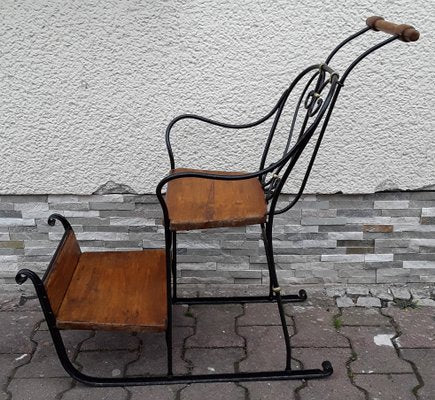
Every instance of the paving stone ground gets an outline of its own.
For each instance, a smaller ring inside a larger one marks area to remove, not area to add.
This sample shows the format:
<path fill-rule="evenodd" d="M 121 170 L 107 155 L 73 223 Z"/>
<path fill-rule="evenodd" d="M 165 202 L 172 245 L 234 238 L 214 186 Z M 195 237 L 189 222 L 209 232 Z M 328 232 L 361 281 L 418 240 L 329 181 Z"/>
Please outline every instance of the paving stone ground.
<path fill-rule="evenodd" d="M 320 368 L 323 361 L 328 360 L 333 364 L 334 372 L 331 377 L 320 380 L 307 380 L 201 384 L 114 388 L 92 388 L 73 381 L 64 371 L 58 360 L 39 306 L 32 300 L 25 302 L 12 299 L 4 302 L 0 310 L 0 400 L 77 399 L 127 399 L 192 400 L 196 399 L 237 400 L 330 400 L 435 400 L 435 309 L 431 307 L 403 308 L 390 305 L 386 307 L 338 307 L 331 299 L 315 291 L 306 303 L 286 304 L 285 309 L 292 345 L 292 368 Z M 285 361 L 285 347 L 278 313 L 275 304 L 176 306 L 174 313 L 174 370 L 180 374 L 198 373 L 202 374 L 283 369 Z M 63 334 L 71 361 L 82 371 L 100 376 L 131 376 L 164 373 L 166 358 L 165 336 L 161 333 L 140 333 L 69 331 Z"/>

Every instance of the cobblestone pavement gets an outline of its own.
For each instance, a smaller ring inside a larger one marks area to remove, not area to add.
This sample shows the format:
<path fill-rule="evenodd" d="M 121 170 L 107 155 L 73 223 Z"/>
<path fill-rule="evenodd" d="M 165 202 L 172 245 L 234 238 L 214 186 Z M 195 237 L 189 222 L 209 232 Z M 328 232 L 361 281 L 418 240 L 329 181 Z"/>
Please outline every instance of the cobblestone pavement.
<path fill-rule="evenodd" d="M 388 307 L 338 307 L 335 298 L 317 293 L 309 294 L 308 302 L 285 306 L 293 348 L 293 368 L 319 368 L 323 360 L 331 360 L 335 374 L 324 380 L 241 383 L 202 384 L 144 387 L 110 388 L 91 388 L 75 382 L 65 373 L 57 358 L 38 303 L 34 299 L 0 298 L 0 400 L 96 399 L 143 399 L 192 400 L 196 399 L 243 400 L 271 399 L 326 400 L 390 400 L 435 400 L 435 307 L 389 302 Z M 284 348 L 277 310 L 274 304 L 177 306 L 175 311 L 174 354 L 174 366 L 177 373 L 205 373 L 280 369 L 284 363 Z M 101 376 L 128 376 L 165 373 L 165 343 L 163 334 L 135 334 L 83 331 L 68 331 L 63 334 L 71 358 L 78 368 L 85 372 Z"/>

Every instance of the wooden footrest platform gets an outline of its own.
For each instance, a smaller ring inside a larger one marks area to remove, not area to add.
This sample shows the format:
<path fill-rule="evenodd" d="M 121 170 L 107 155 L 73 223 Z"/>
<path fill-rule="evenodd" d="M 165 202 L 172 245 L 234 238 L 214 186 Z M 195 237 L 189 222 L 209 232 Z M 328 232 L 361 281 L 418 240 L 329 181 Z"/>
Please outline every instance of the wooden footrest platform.
<path fill-rule="evenodd" d="M 117 252 L 95 252 L 81 253 L 56 315 L 57 327 L 63 329 L 87 329 L 141 331 L 162 331 L 166 329 L 167 321 L 166 275 L 165 256 L 165 251 L 160 249 L 150 249 L 141 251 Z"/>

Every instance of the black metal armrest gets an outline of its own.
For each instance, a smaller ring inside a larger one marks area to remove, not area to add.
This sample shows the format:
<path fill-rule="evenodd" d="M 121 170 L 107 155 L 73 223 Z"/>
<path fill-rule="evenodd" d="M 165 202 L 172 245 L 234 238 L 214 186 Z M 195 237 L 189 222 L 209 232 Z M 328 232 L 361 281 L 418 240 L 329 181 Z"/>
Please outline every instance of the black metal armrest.
<path fill-rule="evenodd" d="M 281 99 L 280 99 L 270 112 L 266 115 L 258 120 L 250 123 L 242 124 L 233 124 L 221 122 L 197 115 L 193 114 L 183 114 L 178 116 L 171 121 L 168 126 L 166 130 L 165 137 L 166 145 L 168 153 L 170 159 L 171 169 L 175 169 L 175 165 L 174 158 L 172 148 L 170 140 L 170 134 L 173 127 L 176 123 L 182 120 L 187 119 L 191 119 L 203 122 L 212 125 L 230 129 L 244 129 L 253 127 L 259 125 L 267 120 L 275 113 L 279 106 Z"/>

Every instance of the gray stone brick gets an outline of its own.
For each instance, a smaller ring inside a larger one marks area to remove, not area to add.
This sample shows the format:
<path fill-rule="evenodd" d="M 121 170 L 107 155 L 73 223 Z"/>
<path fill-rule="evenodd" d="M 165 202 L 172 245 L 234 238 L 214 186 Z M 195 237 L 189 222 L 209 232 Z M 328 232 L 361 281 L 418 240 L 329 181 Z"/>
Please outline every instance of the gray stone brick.
<path fill-rule="evenodd" d="M 377 297 L 382 300 L 388 301 L 392 301 L 393 299 L 393 298 L 392 294 L 387 291 L 387 289 L 382 289 L 372 288 L 371 287 L 370 292 L 373 296 Z"/>
<path fill-rule="evenodd" d="M 286 282 L 333 282 L 337 283 L 362 282 L 432 282 L 435 278 L 435 270 L 431 263 L 435 252 L 434 225 L 420 225 L 419 217 L 431 218 L 435 204 L 430 194 L 405 192 L 364 195 L 308 195 L 298 204 L 297 208 L 275 218 L 274 238 L 276 262 L 285 272 Z M 80 242 L 85 250 L 103 250 L 105 246 L 118 250 L 136 248 L 141 245 L 147 247 L 163 247 L 163 230 L 160 224 L 161 211 L 155 195 L 78 195 L 22 196 L 0 196 L 0 210 L 10 217 L 7 225 L 0 226 L 0 242 L 9 242 L 1 245 L 0 256 L 20 256 L 20 266 L 25 264 L 42 272 L 46 268 L 42 261 L 36 261 L 35 257 L 52 256 L 53 244 L 57 245 L 63 233 L 62 226 L 49 227 L 46 222 L 47 215 L 55 210 L 73 216 L 69 219 L 77 233 L 83 232 Z M 243 270 L 260 271 L 267 268 L 258 225 L 232 229 L 227 228 L 179 233 L 179 260 L 194 264 L 198 267 L 202 262 L 219 263 L 219 268 L 229 271 Z M 224 282 L 267 283 L 267 276 L 223 276 L 211 275 L 209 282 Z M 3 266 L 0 281 L 13 283 L 13 275 L 18 267 L 18 260 L 9 259 Z M 26 221 L 25 214 L 9 214 L 21 211 L 28 212 L 35 225 L 16 224 L 15 220 Z M 206 282 L 207 276 L 192 276 L 182 278 L 182 282 Z M 318 219 L 320 225 L 300 225 L 300 217 Z M 375 240 L 376 246 L 355 247 L 355 241 Z M 317 263 L 321 258 L 326 268 L 316 265 L 306 269 L 302 264 Z M 25 250 L 14 247 L 14 242 L 24 242 Z M 286 204 L 292 196 L 283 196 L 279 204 Z M 44 246 L 42 241 L 47 241 L 48 231 L 53 243 Z M 347 259 L 343 256 L 365 256 L 365 262 L 358 258 Z M 373 208 L 375 199 L 377 207 L 383 205 L 388 208 Z M 332 243 L 338 240 L 343 248 Z M 397 208 L 403 207 L 408 203 L 410 208 Z M 183 236 L 187 244 L 183 247 Z M 345 218 L 340 224 L 338 218 Z M 388 259 L 381 254 L 389 254 Z M 288 257 L 287 261 L 278 258 Z"/>
<path fill-rule="evenodd" d="M 354 240 L 361 241 L 363 238 L 363 232 L 330 232 L 328 233 L 328 237 L 329 239 L 338 240 Z"/>
<path fill-rule="evenodd" d="M 179 270 L 189 270 L 191 271 L 196 270 L 200 270 L 204 271 L 208 270 L 212 271 L 217 269 L 217 263 L 213 262 L 208 262 L 202 263 L 204 262 L 199 262 L 197 263 L 178 263 L 178 266 Z M 233 266 L 232 270 L 233 268 L 234 270 L 234 264 L 228 264 Z M 220 265 L 226 265 L 221 263 Z"/>
<path fill-rule="evenodd" d="M 391 290 L 392 294 L 395 299 L 404 300 L 408 300 L 411 298 L 411 294 L 408 289 L 404 288 L 398 288 L 392 287 Z"/>
<path fill-rule="evenodd" d="M 24 203 L 39 202 L 46 203 L 47 201 L 47 196 L 45 195 L 2 195 L 0 196 L 0 200 L 1 202 L 10 203 Z"/>
<path fill-rule="evenodd" d="M 365 255 L 361 254 L 350 254 L 352 255 L 344 254 L 324 254 L 322 255 L 321 256 L 321 261 L 331 262 L 338 263 L 345 263 L 360 262 L 364 262 Z"/>
<path fill-rule="evenodd" d="M 349 295 L 359 296 L 360 295 L 367 295 L 369 294 L 369 290 L 367 287 L 357 286 L 351 286 L 346 289 L 346 293 Z"/>
<path fill-rule="evenodd" d="M 130 202 L 126 203 L 120 202 L 91 202 L 88 207 L 92 210 L 134 210 L 135 208 L 135 204 Z"/>
<path fill-rule="evenodd" d="M 0 208 L 0 218 L 19 218 L 19 219 L 23 218 L 21 211 L 7 210 L 1 210 Z M 0 205 L 2 204 L 1 202 Z"/>
<path fill-rule="evenodd" d="M 377 254 L 365 254 L 364 259 L 364 260 L 366 263 L 371 262 L 369 263 L 388 262 L 393 261 L 394 257 L 394 255 L 392 254 L 381 254 L 375 253 Z"/>
<path fill-rule="evenodd" d="M 377 283 L 396 283 L 407 282 L 411 280 L 411 274 L 409 269 L 396 268 L 396 269 L 385 268 L 381 268 L 376 271 Z"/>
<path fill-rule="evenodd" d="M 318 227 L 319 232 L 358 232 L 362 231 L 363 224 L 349 224 L 343 225 L 345 224 L 342 225 L 323 225 Z"/>
<path fill-rule="evenodd" d="M 394 201 L 375 201 L 374 204 L 374 208 L 377 209 L 404 209 L 408 208 L 410 204 L 408 200 L 396 200 Z"/>
<path fill-rule="evenodd" d="M 376 307 L 380 308 L 381 306 L 381 300 L 375 297 L 370 297 L 366 296 L 368 297 L 358 297 L 356 306 L 357 305 L 359 307 Z"/>
<path fill-rule="evenodd" d="M 346 224 L 347 220 L 347 218 L 343 217 L 329 218 L 309 217 L 303 217 L 301 221 L 302 226 L 303 225 L 337 225 Z"/>
<path fill-rule="evenodd" d="M 381 210 L 367 209 L 342 209 L 337 211 L 337 216 L 349 217 L 353 218 L 358 217 L 373 217 L 380 216 L 381 214 Z"/>
<path fill-rule="evenodd" d="M 36 226 L 35 219 L 25 218 L 27 219 L 21 218 L 0 218 L 0 226 Z"/>
<path fill-rule="evenodd" d="M 435 274 L 435 260 L 433 261 L 403 261 L 403 267 L 409 269 L 433 269 Z"/>
<path fill-rule="evenodd" d="M 89 203 L 87 202 L 76 202 L 68 203 L 64 202 L 66 203 L 50 203 L 48 208 L 52 211 L 57 210 L 62 210 L 61 214 L 64 210 L 75 211 L 85 211 L 90 209 Z"/>
<path fill-rule="evenodd" d="M 416 301 L 417 305 L 423 307 L 435 307 L 435 300 L 429 299 L 419 299 L 417 300 Z"/>

